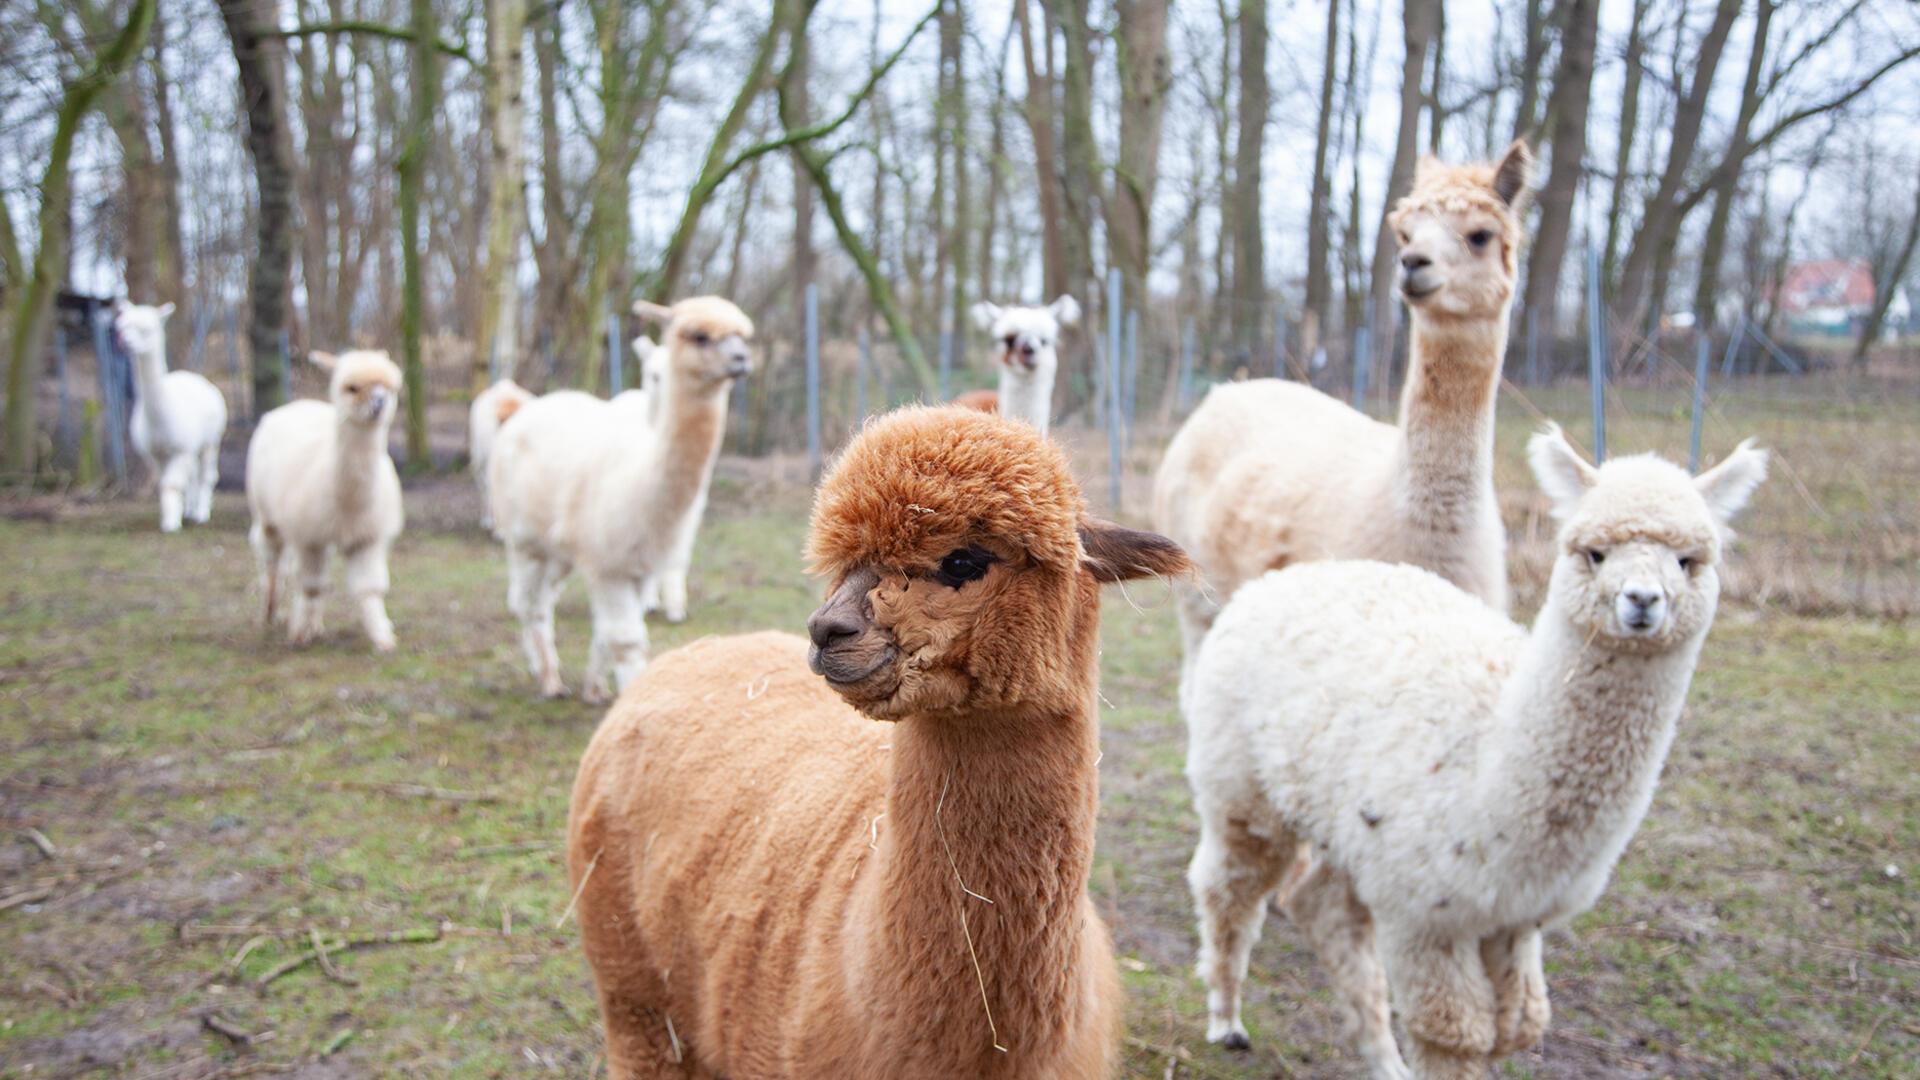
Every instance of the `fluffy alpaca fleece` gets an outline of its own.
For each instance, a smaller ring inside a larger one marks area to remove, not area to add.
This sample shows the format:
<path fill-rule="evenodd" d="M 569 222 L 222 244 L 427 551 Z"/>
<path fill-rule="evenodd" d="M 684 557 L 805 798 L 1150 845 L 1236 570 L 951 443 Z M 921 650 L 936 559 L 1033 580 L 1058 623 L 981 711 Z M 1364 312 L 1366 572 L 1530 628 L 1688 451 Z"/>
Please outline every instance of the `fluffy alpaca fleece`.
<path fill-rule="evenodd" d="M 253 518 L 250 541 L 258 561 L 269 628 L 275 619 L 282 580 L 290 560 L 297 577 L 289 619 L 289 638 L 295 645 L 310 642 L 321 632 L 321 599 L 330 552 L 337 550 L 344 559 L 346 590 L 357 603 L 363 628 L 377 651 L 391 651 L 397 643 L 383 600 L 389 588 L 388 553 L 404 524 L 400 482 L 388 450 L 388 433 L 402 386 L 402 373 L 384 351 L 351 351 L 336 357 L 323 353 L 309 354 L 315 364 L 331 371 L 330 404 L 311 400 L 294 401 L 270 411 L 260 421 L 249 444 L 245 488 Z"/>
<path fill-rule="evenodd" d="M 1411 311 L 1411 360 L 1397 427 L 1377 422 L 1333 398 L 1298 383 L 1266 379 L 1216 386 L 1176 434 L 1155 475 L 1153 523 L 1193 553 L 1205 585 L 1179 588 L 1179 613 L 1188 664 L 1215 613 L 1241 584 L 1271 569 L 1315 559 L 1359 558 L 1424 566 L 1502 611 L 1506 608 L 1505 540 L 1492 480 L 1494 413 L 1515 278 L 1530 154 L 1516 142 L 1498 164 L 1451 167 L 1423 159 L 1411 192 L 1398 203 L 1390 222 L 1400 238 L 1401 292 Z"/>
<path fill-rule="evenodd" d="M 662 656 L 614 705 L 588 748 L 572 795 L 568 855 L 584 945 L 598 985 L 611 1077 L 1101 1078 L 1117 1068 L 1123 1007 L 1109 936 L 1087 893 L 1098 798 L 1097 636 L 1100 582 L 1186 570 L 1184 555 L 1163 538 L 1089 520 L 1063 454 L 1026 425 L 952 408 L 903 410 L 872 422 L 840 458 L 816 495 L 809 554 L 833 589 L 807 625 L 814 644 L 781 632 L 704 640 Z"/>
<path fill-rule="evenodd" d="M 1270 894 L 1276 891 L 1323 961 L 1376 1077 L 1408 1076 L 1389 1025 L 1389 1000 L 1402 1016 L 1417 1076 L 1484 1077 L 1491 1060 L 1537 1043 L 1549 1019 L 1539 934 L 1592 906 L 1648 807 L 1716 607 L 1724 526 L 1765 476 L 1766 455 L 1746 444 L 1698 479 L 1651 454 L 1589 467 L 1555 430 L 1533 439 L 1532 464 L 1562 523 L 1548 598 L 1530 633 L 1427 570 L 1371 562 L 1322 562 L 1271 573 L 1241 588 L 1202 645 L 1183 703 L 1191 733 L 1187 768 L 1203 828 L 1189 874 L 1201 925 L 1200 974 L 1209 987 L 1210 1039 L 1245 1047 L 1239 991 Z"/>
<path fill-rule="evenodd" d="M 999 369 L 999 388 L 990 401 L 980 392 L 964 395 L 966 407 L 999 413 L 1027 422 L 1044 434 L 1049 430 L 1054 382 L 1058 366 L 1057 345 L 1062 329 L 1078 324 L 1081 309 L 1072 296 L 1064 294 L 1045 307 L 1016 306 L 1003 308 L 988 302 L 976 303 L 971 310 L 976 324 L 993 338 L 993 358 Z"/>
<path fill-rule="evenodd" d="M 480 493 L 483 527 L 492 528 L 487 476 L 487 467 L 494 441 L 501 426 L 520 408 L 532 400 L 534 395 L 509 378 L 502 378 L 474 398 L 469 411 L 469 466 Z"/>
<path fill-rule="evenodd" d="M 196 372 L 168 370 L 165 354 L 165 328 L 175 305 L 147 306 L 122 302 L 115 307 L 114 331 L 132 359 L 137 401 L 129 421 L 129 439 L 156 481 L 159 495 L 161 532 L 179 531 L 183 518 L 201 524 L 210 518 L 213 495 L 218 479 L 219 450 L 227 421 L 227 407 L 220 390 Z"/>
<path fill-rule="evenodd" d="M 576 392 L 549 393 L 521 409 L 496 444 L 489 473 L 496 533 L 506 544 L 509 567 L 508 606 L 522 623 L 522 640 L 531 670 L 548 697 L 565 694 L 554 635 L 553 609 L 567 577 L 577 566 L 587 579 L 595 626 L 582 694 L 590 701 L 606 700 L 608 678 L 622 688 L 646 667 L 645 593 L 647 580 L 675 565 L 675 552 L 691 545 L 724 432 L 729 388 L 750 370 L 751 321 L 733 304 L 716 296 L 683 300 L 669 309 L 646 303 L 635 308 L 644 315 L 665 319 L 666 376 L 660 386 L 659 423 L 647 423 L 644 408 L 635 409 Z M 683 575 L 677 596 L 669 591 L 675 579 L 661 577 L 662 602 L 671 614 L 684 614 Z"/>

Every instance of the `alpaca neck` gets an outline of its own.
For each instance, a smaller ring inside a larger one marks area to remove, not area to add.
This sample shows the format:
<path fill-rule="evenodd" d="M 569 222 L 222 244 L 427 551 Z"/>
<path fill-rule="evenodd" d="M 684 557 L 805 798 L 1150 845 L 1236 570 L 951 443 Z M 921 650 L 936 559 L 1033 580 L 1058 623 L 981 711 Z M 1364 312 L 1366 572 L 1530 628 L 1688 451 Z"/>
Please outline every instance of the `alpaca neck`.
<path fill-rule="evenodd" d="M 638 482 L 651 488 L 651 513 L 675 521 L 689 511 L 707 487 L 724 437 L 728 397 L 725 388 L 714 390 L 672 374 L 661 383 L 658 407 L 662 422 L 648 426 L 646 436 L 652 443 L 653 453 L 634 455 L 632 466 L 647 470 Z"/>
<path fill-rule="evenodd" d="M 1085 908 L 1098 798 L 1098 730 L 1090 673 L 1085 701 L 1078 710 L 1055 714 L 909 718 L 896 726 L 891 751 L 891 783 L 870 896 L 877 907 L 853 924 L 866 930 L 863 967 L 873 981 L 870 999 L 894 1004 L 892 1031 L 955 1041 L 941 1058 L 956 1062 L 979 1056 L 977 1074 L 1020 1074 L 1019 1062 L 1031 1063 L 1087 1015 L 1090 1005 Z"/>
<path fill-rule="evenodd" d="M 336 502 L 342 514 L 350 514 L 365 508 L 372 500 L 374 493 L 372 479 L 379 458 L 385 455 L 389 420 L 368 424 L 342 417 L 338 422 L 334 481 Z"/>
<path fill-rule="evenodd" d="M 1488 747 L 1497 755 L 1481 794 L 1484 828 L 1507 835 L 1518 858 L 1537 864 L 1549 875 L 1615 857 L 1645 813 L 1673 737 L 1705 631 L 1662 652 L 1626 653 L 1596 645 L 1569 621 L 1554 588 L 1504 688 Z"/>
<path fill-rule="evenodd" d="M 1399 427 L 1403 443 L 1399 495 L 1412 524 L 1441 533 L 1456 532 L 1491 499 L 1495 404 L 1506 340 L 1505 309 L 1497 320 L 1443 323 L 1415 314 L 1412 324 L 1410 369 L 1400 406 Z"/>
<path fill-rule="evenodd" d="M 136 351 L 129 355 L 134 376 L 138 405 L 144 415 L 151 433 L 158 435 L 165 433 L 167 416 L 161 398 L 163 384 L 168 370 L 163 344 L 150 350 Z"/>
<path fill-rule="evenodd" d="M 1032 372 L 1019 371 L 1010 366 L 1002 365 L 999 381 L 999 410 L 1002 415 L 1026 421 L 1043 434 L 1048 431 L 1051 410 L 1054 369 L 1046 364 Z"/>

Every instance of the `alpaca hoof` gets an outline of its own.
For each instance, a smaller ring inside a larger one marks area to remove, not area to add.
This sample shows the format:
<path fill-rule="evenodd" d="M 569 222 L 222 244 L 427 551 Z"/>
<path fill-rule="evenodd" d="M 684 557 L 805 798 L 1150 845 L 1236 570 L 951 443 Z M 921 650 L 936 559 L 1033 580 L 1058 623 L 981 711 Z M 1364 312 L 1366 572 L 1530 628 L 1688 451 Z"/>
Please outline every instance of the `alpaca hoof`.
<path fill-rule="evenodd" d="M 687 617 L 687 612 L 683 609 L 678 611 L 668 611 L 664 614 L 664 618 L 667 623 L 677 625 L 685 622 Z"/>
<path fill-rule="evenodd" d="M 1240 1032 L 1230 1032 L 1219 1042 L 1224 1048 L 1232 1051 L 1241 1052 L 1250 1050 L 1251 1044 L 1249 1037 L 1245 1034 Z"/>
<path fill-rule="evenodd" d="M 585 703 L 595 705 L 603 705 L 609 703 L 612 699 L 613 695 L 603 686 L 595 684 L 590 684 L 582 688 L 581 697 Z"/>
<path fill-rule="evenodd" d="M 372 640 L 372 646 L 375 652 L 381 654 L 388 654 L 394 652 L 397 648 L 397 642 L 395 638 L 389 636 Z"/>
<path fill-rule="evenodd" d="M 1208 1041 L 1232 1051 L 1239 1052 L 1249 1050 L 1251 1043 L 1247 1033 L 1242 1025 L 1238 1022 L 1227 1023 L 1218 1021 L 1214 1021 L 1209 1023 Z"/>
<path fill-rule="evenodd" d="M 540 689 L 540 694 L 543 698 L 551 700 L 564 698 L 568 696 L 569 692 L 566 686 L 556 679 L 550 682 L 544 682 Z"/>

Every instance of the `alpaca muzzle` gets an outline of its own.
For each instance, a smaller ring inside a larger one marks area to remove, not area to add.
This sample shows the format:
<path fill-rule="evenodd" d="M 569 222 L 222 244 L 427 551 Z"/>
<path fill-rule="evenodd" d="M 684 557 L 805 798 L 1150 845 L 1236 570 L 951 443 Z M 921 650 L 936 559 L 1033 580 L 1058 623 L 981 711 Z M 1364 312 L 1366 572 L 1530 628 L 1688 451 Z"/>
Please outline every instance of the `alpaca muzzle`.
<path fill-rule="evenodd" d="M 878 574 L 869 569 L 859 569 L 848 575 L 823 605 L 809 617 L 807 627 L 810 640 L 809 668 L 837 688 L 852 687 L 864 682 L 893 662 L 899 652 L 889 635 L 874 623 L 870 593 L 879 583 Z"/>

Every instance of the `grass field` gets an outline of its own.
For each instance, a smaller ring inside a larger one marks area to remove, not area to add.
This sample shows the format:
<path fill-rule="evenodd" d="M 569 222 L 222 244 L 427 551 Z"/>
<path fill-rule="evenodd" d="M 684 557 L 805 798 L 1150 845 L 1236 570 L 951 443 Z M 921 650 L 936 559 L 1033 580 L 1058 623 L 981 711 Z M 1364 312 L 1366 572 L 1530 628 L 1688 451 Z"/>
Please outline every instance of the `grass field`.
<path fill-rule="evenodd" d="M 576 701 L 538 702 L 518 661 L 498 550 L 472 526 L 468 487 L 445 478 L 409 492 L 410 529 L 397 550 L 391 606 L 402 649 L 373 658 L 337 595 L 325 641 L 297 652 L 259 632 L 242 503 L 223 493 L 213 527 L 162 538 L 146 502 L 0 504 L 0 719 L 0 1076 L 596 1075 L 597 1018 L 571 921 L 559 843 L 573 769 L 599 714 Z M 1506 1064 L 1511 1075 L 1920 1075 L 1920 957 L 1913 878 L 1920 870 L 1920 639 L 1898 615 L 1912 610 L 1920 475 L 1920 415 L 1913 398 L 1848 391 L 1816 400 L 1758 388 L 1721 399 L 1710 449 L 1752 429 L 1781 451 L 1781 468 L 1745 525 L 1733 601 L 1723 607 L 1656 803 L 1600 906 L 1547 943 L 1556 1018 L 1543 1047 Z M 1113 926 L 1129 988 L 1128 1076 L 1357 1076 L 1323 983 L 1295 932 L 1275 918 L 1256 954 L 1248 1012 L 1256 1049 L 1236 1056 L 1205 1045 L 1184 869 L 1194 834 L 1182 770 L 1184 731 L 1174 706 L 1178 642 L 1164 589 L 1109 590 L 1103 635 L 1103 807 L 1093 891 Z M 806 492 L 728 462 L 697 558 L 691 622 L 653 628 L 656 651 L 716 632 L 801 625 L 818 592 L 798 571 Z M 1524 607 L 1534 603 L 1544 526 L 1518 463 L 1528 412 L 1503 401 L 1501 477 Z M 1614 447 L 1685 451 L 1685 418 L 1648 401 L 1615 424 Z M 562 654 L 577 677 L 588 630 L 578 587 L 562 604 Z M 282 972 L 318 938 L 340 954 Z M 1572 394 L 1537 401 L 1552 415 L 1580 415 Z"/>

